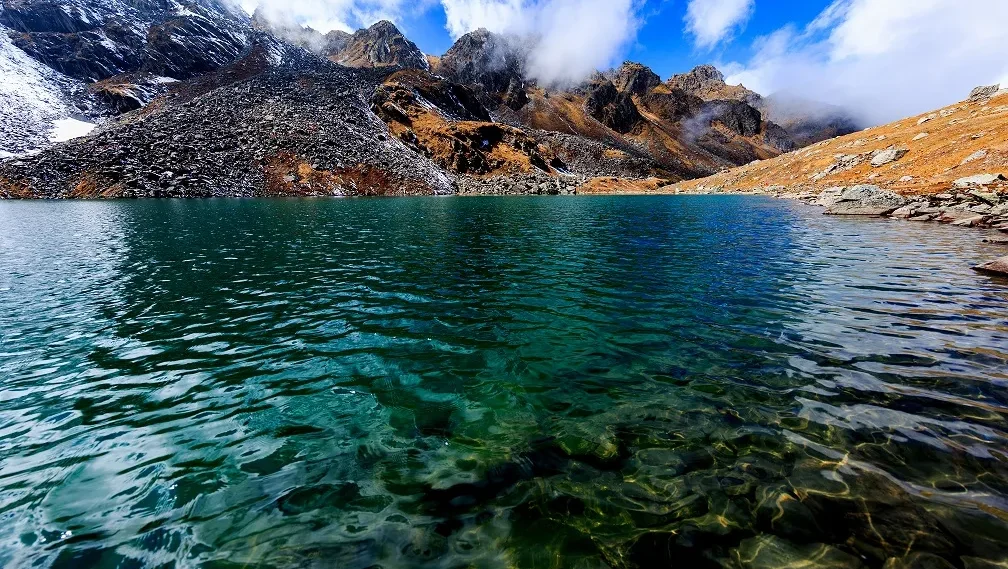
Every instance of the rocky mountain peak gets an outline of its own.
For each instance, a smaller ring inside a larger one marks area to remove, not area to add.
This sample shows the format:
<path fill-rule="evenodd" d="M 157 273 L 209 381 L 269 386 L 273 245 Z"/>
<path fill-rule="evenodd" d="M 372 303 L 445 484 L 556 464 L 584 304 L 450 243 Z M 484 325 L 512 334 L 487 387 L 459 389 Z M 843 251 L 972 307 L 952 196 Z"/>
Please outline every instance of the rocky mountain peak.
<path fill-rule="evenodd" d="M 324 35 L 323 53 L 328 54 L 334 54 L 343 50 L 347 45 L 352 37 L 352 34 L 349 33 L 342 30 L 333 30 Z"/>
<path fill-rule="evenodd" d="M 665 83 L 671 88 L 677 88 L 697 96 L 706 101 L 723 100 L 732 100 L 741 101 L 758 107 L 762 98 L 759 94 L 752 91 L 741 85 L 730 85 L 726 83 L 724 76 L 718 69 L 711 65 L 699 65 L 687 73 L 674 75 Z"/>
<path fill-rule="evenodd" d="M 726 85 L 723 74 L 715 67 L 711 65 L 700 65 L 686 73 L 673 75 L 667 82 L 671 87 L 679 88 L 687 92 L 696 93 L 701 93 L 722 88 Z"/>
<path fill-rule="evenodd" d="M 514 84 L 521 84 L 525 81 L 524 72 L 526 54 L 517 42 L 505 36 L 481 28 L 459 38 L 451 48 L 442 57 L 436 71 L 445 77 L 462 84 L 478 85 L 490 93 L 504 93 Z"/>
<path fill-rule="evenodd" d="M 642 95 L 646 94 L 661 84 L 661 80 L 659 76 L 646 66 L 639 63 L 627 61 L 623 63 L 621 67 L 614 72 L 612 77 L 612 81 L 617 90 L 630 93 L 632 95 Z"/>
<path fill-rule="evenodd" d="M 383 20 L 366 29 L 359 30 L 344 41 L 341 35 L 331 36 L 331 47 L 338 48 L 327 54 L 332 61 L 345 66 L 363 68 L 391 67 L 395 66 L 410 69 L 428 69 L 427 58 L 414 43 L 405 37 L 391 21 Z"/>

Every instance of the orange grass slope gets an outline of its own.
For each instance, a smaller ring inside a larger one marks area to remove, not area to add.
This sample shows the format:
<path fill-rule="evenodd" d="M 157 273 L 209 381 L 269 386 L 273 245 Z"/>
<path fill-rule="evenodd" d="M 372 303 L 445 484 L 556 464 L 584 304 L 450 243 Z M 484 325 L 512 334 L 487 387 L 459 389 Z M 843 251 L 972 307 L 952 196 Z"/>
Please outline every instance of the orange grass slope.
<path fill-rule="evenodd" d="M 928 195 L 945 192 L 957 179 L 980 174 L 1008 174 L 1008 93 L 1001 91 L 989 99 L 965 101 L 936 110 L 826 141 L 771 159 L 755 162 L 704 178 L 678 183 L 663 190 L 678 192 L 754 192 L 795 193 L 821 190 L 831 187 L 869 183 L 906 195 Z M 896 160 L 879 165 L 872 162 L 875 156 L 890 148 L 896 149 L 889 156 L 903 154 Z"/>

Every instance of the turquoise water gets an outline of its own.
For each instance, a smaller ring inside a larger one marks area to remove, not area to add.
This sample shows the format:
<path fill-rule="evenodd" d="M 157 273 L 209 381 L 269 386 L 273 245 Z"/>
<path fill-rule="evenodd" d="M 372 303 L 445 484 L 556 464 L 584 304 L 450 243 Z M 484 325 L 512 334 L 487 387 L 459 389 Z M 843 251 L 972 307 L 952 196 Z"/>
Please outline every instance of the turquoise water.
<path fill-rule="evenodd" d="M 976 232 L 930 224 L 824 217 L 819 210 L 784 201 L 738 197 L 576 197 L 28 203 L 0 203 L 0 565 L 11 567 L 385 567 L 884 567 L 1005 567 L 1008 553 L 1008 282 L 976 274 L 967 267 L 1003 253 Z"/>

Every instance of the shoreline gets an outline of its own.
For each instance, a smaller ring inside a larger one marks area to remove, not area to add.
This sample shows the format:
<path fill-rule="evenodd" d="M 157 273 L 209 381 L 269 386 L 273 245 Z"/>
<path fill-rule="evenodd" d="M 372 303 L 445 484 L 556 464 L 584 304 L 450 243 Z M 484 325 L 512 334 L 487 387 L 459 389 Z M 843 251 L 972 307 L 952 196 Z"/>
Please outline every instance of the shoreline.
<path fill-rule="evenodd" d="M 749 196 L 788 200 L 823 209 L 823 214 L 850 217 L 868 217 L 934 223 L 966 228 L 998 230 L 1005 238 L 983 239 L 986 243 L 1008 246 L 1008 191 L 985 191 L 984 186 L 954 188 L 945 193 L 928 195 L 916 194 L 903 195 L 868 184 L 832 187 L 817 191 L 811 188 L 788 188 L 776 186 L 751 190 L 711 188 L 700 185 L 688 190 L 655 178 L 637 180 L 611 177 L 589 179 L 585 177 L 568 176 L 561 178 L 544 175 L 530 174 L 479 179 L 471 178 L 459 184 L 461 192 L 442 194 L 326 195 L 197 196 L 131 197 L 8 198 L 0 196 L 0 201 L 21 202 L 62 202 L 69 201 L 92 202 L 154 200 L 267 199 L 336 199 L 433 197 L 545 197 L 568 196 L 592 197 L 707 196 Z M 972 268 L 980 273 L 1008 278 L 1008 247 L 1004 255 Z"/>

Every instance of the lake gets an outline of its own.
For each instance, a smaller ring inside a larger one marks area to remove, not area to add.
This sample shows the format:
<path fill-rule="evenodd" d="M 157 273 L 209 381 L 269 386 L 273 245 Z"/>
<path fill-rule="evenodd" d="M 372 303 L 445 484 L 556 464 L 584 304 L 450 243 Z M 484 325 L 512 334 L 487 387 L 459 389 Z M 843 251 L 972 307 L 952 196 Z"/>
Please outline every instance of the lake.
<path fill-rule="evenodd" d="M 669 196 L 64 202 L 0 202 L 0 566 L 69 568 L 410 567 L 562 568 L 993 567 L 1008 562 L 1008 281 L 976 274 L 968 267 L 1004 254 L 982 231 L 880 219 L 834 218 L 802 204 L 757 197 Z"/>

